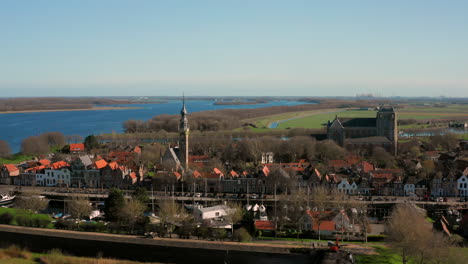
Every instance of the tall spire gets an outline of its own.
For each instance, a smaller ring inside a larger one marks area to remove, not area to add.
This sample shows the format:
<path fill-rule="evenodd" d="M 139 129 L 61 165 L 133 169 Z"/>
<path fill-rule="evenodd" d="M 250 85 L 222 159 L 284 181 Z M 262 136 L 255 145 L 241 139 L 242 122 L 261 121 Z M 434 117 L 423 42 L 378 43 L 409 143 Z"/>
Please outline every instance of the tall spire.
<path fill-rule="evenodd" d="M 185 97 L 183 92 L 183 106 L 181 112 L 182 115 L 186 115 L 187 113 L 186 107 L 185 104 Z"/>

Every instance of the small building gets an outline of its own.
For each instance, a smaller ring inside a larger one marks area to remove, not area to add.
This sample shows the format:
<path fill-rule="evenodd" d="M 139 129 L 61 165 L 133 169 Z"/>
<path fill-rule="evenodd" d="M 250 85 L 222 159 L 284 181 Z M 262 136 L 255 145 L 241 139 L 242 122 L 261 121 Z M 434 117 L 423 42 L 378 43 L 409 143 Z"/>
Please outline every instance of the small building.
<path fill-rule="evenodd" d="M 462 176 L 458 178 L 457 183 L 457 187 L 458 195 L 463 197 L 467 197 L 468 195 L 468 178 L 466 175 L 462 175 Z"/>
<path fill-rule="evenodd" d="M 36 181 L 37 185 L 44 186 L 70 186 L 71 182 L 71 171 L 67 168 L 62 168 L 57 170 L 51 169 L 46 169 L 45 168 L 44 173 L 37 173 L 36 176 Z"/>
<path fill-rule="evenodd" d="M 70 148 L 69 149 L 70 153 L 75 154 L 84 153 L 85 151 L 85 147 L 83 143 L 78 143 L 74 144 L 70 144 Z"/>
<path fill-rule="evenodd" d="M 17 167 L 13 164 L 4 164 L 1 170 L 0 179 L 0 184 L 13 184 L 14 178 L 18 176 L 19 176 L 20 172 L 19 168 Z"/>

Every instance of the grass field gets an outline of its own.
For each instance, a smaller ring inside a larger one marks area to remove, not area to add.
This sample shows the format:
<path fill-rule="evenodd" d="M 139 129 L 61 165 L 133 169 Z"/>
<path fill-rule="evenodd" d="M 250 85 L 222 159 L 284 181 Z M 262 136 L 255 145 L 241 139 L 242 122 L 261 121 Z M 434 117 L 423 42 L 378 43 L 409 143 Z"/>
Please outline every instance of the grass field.
<path fill-rule="evenodd" d="M 18 153 L 8 158 L 0 158 L 0 166 L 4 164 L 17 164 L 22 162 L 25 161 L 33 159 L 33 156 L 31 156 L 25 155 Z"/>
<path fill-rule="evenodd" d="M 264 118 L 265 123 L 294 118 L 294 119 L 279 123 L 278 127 L 279 129 L 292 128 L 321 128 L 323 124 L 334 119 L 336 114 L 337 115 L 342 118 L 376 117 L 376 112 L 372 111 L 350 110 L 337 113 L 323 113 L 324 112 L 331 112 L 332 108 L 327 110 L 322 110 L 322 113 L 313 113 L 307 115 L 302 117 L 298 113 L 295 117 L 292 112 L 285 116 L 278 115 L 278 117 L 273 116 Z M 455 118 L 459 119 L 465 117 L 468 121 L 468 106 L 462 105 L 452 105 L 454 106 L 442 107 L 430 107 L 426 106 L 422 107 L 413 107 L 397 110 L 398 118 L 401 119 L 414 119 L 418 120 L 435 119 L 446 119 Z M 401 128 L 424 128 L 426 125 L 416 125 L 411 125 L 405 126 Z"/>
<path fill-rule="evenodd" d="M 11 246 L 4 249 L 0 249 L 0 264 L 67 264 L 137 264 L 141 262 L 130 261 L 99 258 L 91 258 L 68 256 L 63 254 L 58 250 L 52 250 L 51 252 L 42 254 L 38 253 L 32 253 L 24 249 L 19 248 L 15 246 Z"/>
<path fill-rule="evenodd" d="M 29 211 L 20 209 L 10 208 L 4 208 L 0 207 L 0 215 L 3 215 L 4 213 L 8 213 L 13 216 L 13 217 L 12 221 L 8 224 L 15 225 L 20 225 L 17 221 L 18 219 L 31 222 L 34 221 L 49 221 L 49 222 L 53 220 L 49 215 L 45 214 L 40 214 L 30 213 Z M 49 223 L 46 228 L 54 228 L 54 224 L 53 223 Z"/>
<path fill-rule="evenodd" d="M 323 123 L 325 123 L 329 120 L 332 121 L 335 117 L 337 115 L 342 118 L 349 117 L 376 117 L 376 111 L 372 111 L 348 110 L 350 111 L 345 111 L 337 113 L 327 113 L 321 114 L 323 113 L 308 116 L 295 119 L 279 123 L 278 128 L 293 128 L 297 127 L 308 128 L 321 128 Z"/>
<path fill-rule="evenodd" d="M 260 132 L 266 129 L 268 130 L 268 128 L 271 123 L 283 120 L 286 120 L 294 118 L 298 118 L 319 114 L 321 114 L 325 112 L 337 112 L 345 110 L 345 109 L 340 108 L 342 109 L 326 109 L 316 110 L 297 112 L 286 113 L 275 115 L 270 116 L 244 120 L 246 122 L 250 123 L 254 123 L 258 128 L 252 130 L 255 131 Z"/>

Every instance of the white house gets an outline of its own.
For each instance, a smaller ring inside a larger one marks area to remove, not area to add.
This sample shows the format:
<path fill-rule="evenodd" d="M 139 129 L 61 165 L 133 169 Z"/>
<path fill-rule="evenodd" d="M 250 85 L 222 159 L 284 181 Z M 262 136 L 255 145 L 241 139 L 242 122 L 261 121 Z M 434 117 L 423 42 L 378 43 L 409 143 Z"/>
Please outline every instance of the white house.
<path fill-rule="evenodd" d="M 194 215 L 195 219 L 199 222 L 203 222 L 209 226 L 213 228 L 231 228 L 231 224 L 226 218 L 226 217 L 231 209 L 225 205 L 220 205 L 216 206 L 203 208 L 194 208 Z"/>
<path fill-rule="evenodd" d="M 403 187 L 404 187 L 404 194 L 407 196 L 416 194 L 415 193 L 415 186 L 417 181 L 418 183 L 418 179 L 414 177 L 408 177 Z"/>
<path fill-rule="evenodd" d="M 457 181 L 457 185 L 458 195 L 460 196 L 464 196 L 464 197 L 468 196 L 468 178 L 466 175 L 462 175 Z"/>
<path fill-rule="evenodd" d="M 37 173 L 36 176 L 36 184 L 42 186 L 62 186 L 66 185 L 69 186 L 71 182 L 71 174 L 70 170 L 66 168 L 62 168 L 62 169 L 55 170 L 49 169 L 44 170 L 44 173 Z"/>
<path fill-rule="evenodd" d="M 342 179 L 340 183 L 337 185 L 337 189 L 341 192 L 343 192 L 347 194 L 356 194 L 358 189 L 356 182 L 352 182 L 351 185 L 346 179 Z"/>
<path fill-rule="evenodd" d="M 273 163 L 274 161 L 274 153 L 272 152 L 263 152 L 262 155 L 262 159 L 261 163 L 264 164 Z"/>

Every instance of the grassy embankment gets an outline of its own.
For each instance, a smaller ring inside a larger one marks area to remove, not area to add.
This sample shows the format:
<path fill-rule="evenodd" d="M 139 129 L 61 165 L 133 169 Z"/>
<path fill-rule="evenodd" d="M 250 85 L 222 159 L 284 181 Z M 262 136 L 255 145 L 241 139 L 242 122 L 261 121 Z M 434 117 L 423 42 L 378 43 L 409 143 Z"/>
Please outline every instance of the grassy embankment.
<path fill-rule="evenodd" d="M 0 158 L 0 166 L 4 164 L 18 164 L 24 161 L 30 160 L 33 159 L 33 156 L 24 155 L 20 153 L 18 153 L 11 156 L 12 157 L 4 158 Z"/>
<path fill-rule="evenodd" d="M 394 252 L 389 248 L 383 245 L 376 245 L 372 246 L 377 254 L 367 255 L 354 255 L 357 264 L 402 264 L 401 256 Z M 462 248 L 456 247 L 458 248 L 451 248 L 451 253 L 450 255 L 458 260 L 463 259 L 468 259 L 468 248 Z M 409 264 L 414 264 L 419 263 L 414 260 L 410 258 Z M 446 264 L 452 263 L 448 258 Z"/>
<path fill-rule="evenodd" d="M 43 254 L 39 253 L 32 253 L 24 249 L 19 248 L 15 246 L 11 246 L 8 248 L 0 249 L 0 264 L 35 264 L 39 263 L 44 264 L 108 264 L 137 264 L 141 262 L 128 261 L 126 260 L 119 260 L 100 258 L 90 258 L 69 256 L 64 254 L 58 250 L 52 250 L 51 252 Z"/>
<path fill-rule="evenodd" d="M 0 207 L 0 219 L 2 220 L 2 224 L 7 224 L 21 226 L 28 226 L 39 227 L 54 228 L 54 224 L 50 222 L 53 220 L 49 215 L 45 214 L 40 214 L 32 213 L 29 211 L 20 209 L 10 208 L 4 208 Z M 9 223 L 3 222 L 9 220 L 3 215 L 8 214 L 12 217 Z"/>

